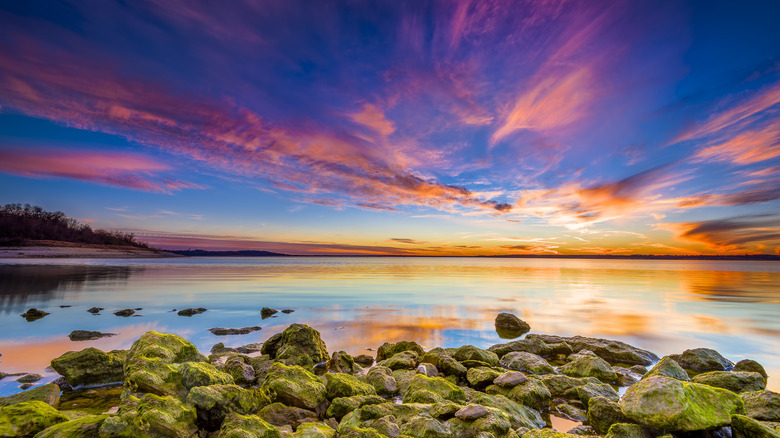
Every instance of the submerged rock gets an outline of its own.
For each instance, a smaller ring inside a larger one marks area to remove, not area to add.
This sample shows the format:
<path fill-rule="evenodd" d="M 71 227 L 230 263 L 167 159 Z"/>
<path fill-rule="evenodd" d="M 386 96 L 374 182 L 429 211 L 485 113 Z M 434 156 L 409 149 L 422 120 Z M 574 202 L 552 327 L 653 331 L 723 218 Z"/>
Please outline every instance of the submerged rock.
<path fill-rule="evenodd" d="M 28 390 L 4 397 L 0 397 L 0 407 L 17 404 L 30 401 L 41 401 L 55 408 L 59 405 L 61 389 L 56 385 L 51 383 L 48 384 L 32 388 Z"/>
<path fill-rule="evenodd" d="M 84 385 L 98 385 L 123 382 L 124 376 L 123 366 L 126 352 L 120 351 L 104 352 L 95 348 L 88 348 L 80 351 L 72 351 L 52 360 L 51 365 L 54 370 L 65 378 L 67 384 L 73 387 Z"/>
<path fill-rule="evenodd" d="M 94 314 L 97 314 L 101 311 L 105 309 L 103 308 L 97 307 L 93 307 L 89 309 L 87 309 L 87 312 Z"/>
<path fill-rule="evenodd" d="M 42 318 L 50 314 L 50 313 L 34 308 L 30 308 L 23 314 L 20 315 L 25 318 L 29 322 L 31 322 Z"/>
<path fill-rule="evenodd" d="M 40 381 L 40 380 L 44 377 L 38 374 L 26 374 L 21 377 L 19 377 L 16 381 L 20 383 L 32 383 Z"/>
<path fill-rule="evenodd" d="M 31 437 L 45 429 L 54 425 L 69 420 L 66 416 L 62 414 L 50 405 L 41 401 L 27 401 L 16 404 L 0 407 L 0 436 L 5 437 Z"/>
<path fill-rule="evenodd" d="M 263 307 L 260 312 L 261 314 L 261 318 L 264 319 L 268 318 L 279 312 L 278 310 L 267 307 Z"/>
<path fill-rule="evenodd" d="M 232 335 L 239 335 L 248 334 L 262 329 L 262 327 L 256 326 L 249 326 L 251 327 L 235 328 L 220 328 L 220 327 L 208 329 L 208 331 L 215 335 L 219 336 Z"/>
<path fill-rule="evenodd" d="M 207 311 L 207 309 L 205 308 L 186 308 L 188 309 L 184 309 L 177 312 L 177 315 L 190 317 L 197 314 L 201 314 Z"/>
<path fill-rule="evenodd" d="M 131 316 L 136 313 L 134 309 L 124 309 L 114 312 L 114 315 L 123 317 L 127 317 Z"/>
<path fill-rule="evenodd" d="M 630 364 L 649 365 L 659 360 L 658 356 L 653 353 L 616 340 L 612 340 L 579 336 L 569 337 L 564 337 L 549 335 L 544 335 L 530 334 L 525 339 L 538 339 L 543 341 L 548 344 L 565 342 L 574 352 L 578 352 L 582 350 L 587 350 L 591 351 L 601 358 L 613 364 L 617 363 Z"/>
<path fill-rule="evenodd" d="M 738 393 L 763 390 L 766 386 L 766 382 L 763 376 L 756 372 L 738 371 L 712 371 L 697 375 L 691 380 L 694 382 L 725 389 Z"/>
<path fill-rule="evenodd" d="M 734 364 L 714 350 L 707 348 L 686 349 L 681 355 L 671 355 L 670 357 L 676 361 L 683 369 L 698 371 L 723 371 L 732 368 Z"/>
<path fill-rule="evenodd" d="M 72 341 L 83 341 L 99 339 L 105 337 L 117 336 L 115 333 L 103 333 L 98 331 L 78 330 L 73 330 L 69 335 L 69 339 Z"/>
<path fill-rule="evenodd" d="M 530 325 L 516 316 L 510 313 L 499 313 L 495 320 L 495 328 L 500 337 L 509 339 L 517 337 L 530 331 Z"/>

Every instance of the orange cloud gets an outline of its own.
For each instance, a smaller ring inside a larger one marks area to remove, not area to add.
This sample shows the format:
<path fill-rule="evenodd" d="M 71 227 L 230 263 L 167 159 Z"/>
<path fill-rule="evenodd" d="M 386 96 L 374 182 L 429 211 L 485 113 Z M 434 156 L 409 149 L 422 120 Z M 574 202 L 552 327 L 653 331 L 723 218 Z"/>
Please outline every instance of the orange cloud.
<path fill-rule="evenodd" d="M 386 119 L 385 115 L 373 105 L 369 104 L 365 104 L 360 112 L 353 114 L 350 116 L 352 120 L 373 130 L 386 138 L 395 131 L 395 127 L 393 123 Z"/>
<path fill-rule="evenodd" d="M 744 131 L 724 141 L 700 149 L 693 157 L 693 161 L 725 161 L 740 165 L 747 165 L 780 157 L 780 123 L 773 119 L 763 126 L 758 128 Z"/>
<path fill-rule="evenodd" d="M 763 214 L 765 215 L 742 216 L 730 218 L 687 223 L 660 224 L 660 228 L 675 232 L 679 238 L 705 245 L 709 248 L 720 253 L 737 252 L 741 253 L 750 252 L 766 252 L 761 249 L 767 246 L 780 246 L 780 216 Z"/>

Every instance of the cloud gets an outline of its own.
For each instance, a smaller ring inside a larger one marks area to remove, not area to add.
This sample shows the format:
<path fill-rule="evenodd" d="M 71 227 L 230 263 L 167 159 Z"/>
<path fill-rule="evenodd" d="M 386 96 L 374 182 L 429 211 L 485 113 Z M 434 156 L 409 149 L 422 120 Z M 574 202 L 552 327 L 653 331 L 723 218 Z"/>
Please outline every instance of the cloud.
<path fill-rule="evenodd" d="M 762 247 L 769 246 L 780 246 L 780 216 L 772 214 L 761 214 L 695 222 L 666 224 L 661 224 L 660 228 L 676 232 L 679 238 L 694 242 L 705 244 L 708 248 L 720 252 L 727 252 L 752 251 L 761 252 Z"/>
<path fill-rule="evenodd" d="M 350 115 L 350 117 L 353 121 L 371 129 L 383 136 L 386 137 L 393 133 L 395 130 L 394 124 L 386 119 L 385 115 L 373 105 L 369 104 L 365 104 L 361 111 Z"/>
<path fill-rule="evenodd" d="M 739 165 L 748 165 L 780 157 L 780 124 L 776 119 L 772 119 L 767 122 L 753 129 L 747 129 L 725 140 L 702 148 L 692 157 L 692 161 L 707 161 L 711 162 L 724 161 Z"/>
<path fill-rule="evenodd" d="M 389 241 L 407 244 L 414 245 L 422 245 L 428 243 L 425 241 L 420 241 L 412 239 L 406 238 L 390 238 Z"/>
<path fill-rule="evenodd" d="M 22 149 L 8 148 L 0 149 L 0 172 L 38 178 L 54 177 L 66 178 L 151 192 L 170 193 L 184 189 L 196 188 L 200 189 L 203 187 L 193 183 L 157 176 L 162 172 L 170 170 L 169 166 L 138 154 L 115 152 L 99 152 L 83 150 L 44 148 L 28 148 Z M 114 211 L 124 211 L 118 208 Z"/>

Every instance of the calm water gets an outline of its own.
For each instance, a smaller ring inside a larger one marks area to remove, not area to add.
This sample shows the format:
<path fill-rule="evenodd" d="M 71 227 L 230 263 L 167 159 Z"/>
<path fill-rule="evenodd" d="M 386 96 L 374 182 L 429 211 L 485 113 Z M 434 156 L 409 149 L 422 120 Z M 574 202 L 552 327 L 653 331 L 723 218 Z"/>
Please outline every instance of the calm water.
<path fill-rule="evenodd" d="M 414 340 L 426 347 L 472 345 L 486 347 L 501 341 L 492 325 L 497 312 L 511 311 L 530 323 L 533 333 L 592 336 L 619 339 L 664 355 L 696 347 L 713 347 L 735 362 L 748 357 L 763 363 L 770 375 L 769 388 L 780 391 L 780 263 L 760 262 L 434 258 L 307 258 L 183 259 L 143 260 L 0 260 L 0 372 L 39 372 L 51 380 L 55 374 L 43 372 L 51 359 L 65 352 L 93 346 L 106 350 L 126 348 L 147 329 L 175 333 L 193 342 L 206 354 L 217 341 L 232 347 L 262 341 L 293 323 L 305 323 L 319 330 L 330 351 L 345 350 L 354 355 L 374 350 L 385 341 Z M 71 342 L 66 335 L 77 329 L 118 333 L 115 337 L 95 341 Z M 240 336 L 214 336 L 206 330 L 213 327 L 240 327 L 262 325 L 262 331 Z M 294 309 L 295 313 L 262 320 L 258 312 L 263 306 Z M 52 314 L 30 323 L 19 315 L 32 306 Z M 171 310 L 202 306 L 210 310 L 200 315 L 181 317 Z M 18 392 L 16 381 L 8 377 L 0 381 L 0 395 Z M 114 310 L 143 307 L 136 317 L 125 318 L 112 315 Z M 98 316 L 85 311 L 91 306 L 107 308 Z"/>

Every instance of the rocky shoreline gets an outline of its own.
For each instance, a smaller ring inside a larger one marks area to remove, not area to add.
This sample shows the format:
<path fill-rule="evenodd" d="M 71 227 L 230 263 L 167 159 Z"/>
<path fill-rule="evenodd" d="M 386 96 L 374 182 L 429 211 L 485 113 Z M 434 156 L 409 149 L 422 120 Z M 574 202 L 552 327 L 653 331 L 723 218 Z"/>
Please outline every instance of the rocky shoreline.
<path fill-rule="evenodd" d="M 766 390 L 767 375 L 762 366 L 751 359 L 733 363 L 712 349 L 700 348 L 661 358 L 651 352 L 617 341 L 577 336 L 569 337 L 535 334 L 484 349 L 466 345 L 456 348 L 434 348 L 426 351 L 414 341 L 382 344 L 374 357 L 362 355 L 355 358 L 342 351 L 329 353 L 318 332 L 309 326 L 294 323 L 265 342 L 237 348 L 216 344 L 207 358 L 194 345 L 179 336 L 149 331 L 128 349 L 105 352 L 92 348 L 66 353 L 50 363 L 62 379 L 0 399 L 0 436 L 15 437 L 368 437 L 561 438 L 583 436 L 670 438 L 780 437 L 780 394 Z M 505 314 L 497 317 L 497 330 L 524 333 L 531 329 Z M 550 417 L 567 419 L 578 425 L 565 432 L 550 429 Z"/>

